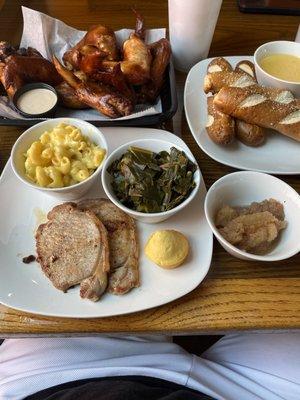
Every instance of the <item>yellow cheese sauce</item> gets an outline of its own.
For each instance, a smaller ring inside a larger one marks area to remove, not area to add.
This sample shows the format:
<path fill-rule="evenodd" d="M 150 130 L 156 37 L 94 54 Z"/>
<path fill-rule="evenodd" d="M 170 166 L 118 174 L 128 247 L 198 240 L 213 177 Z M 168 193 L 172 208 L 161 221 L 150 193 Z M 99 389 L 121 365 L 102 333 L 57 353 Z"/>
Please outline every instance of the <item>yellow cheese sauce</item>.
<path fill-rule="evenodd" d="M 293 82 L 300 82 L 300 57 L 292 55 L 286 54 L 281 54 L 272 54 L 265 57 L 261 59 L 259 63 L 262 69 L 271 75 L 275 77 L 286 81 Z"/>

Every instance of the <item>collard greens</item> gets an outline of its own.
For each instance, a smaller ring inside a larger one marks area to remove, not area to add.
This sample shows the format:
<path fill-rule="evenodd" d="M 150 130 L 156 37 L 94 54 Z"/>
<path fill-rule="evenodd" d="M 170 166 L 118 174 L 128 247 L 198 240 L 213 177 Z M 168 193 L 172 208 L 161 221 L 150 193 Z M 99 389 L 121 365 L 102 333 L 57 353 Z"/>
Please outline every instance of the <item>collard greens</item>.
<path fill-rule="evenodd" d="M 113 162 L 107 170 L 113 176 L 112 187 L 118 199 L 126 206 L 139 212 L 152 213 L 166 211 L 172 209 L 186 199 L 195 186 L 194 177 L 194 173 L 197 168 L 195 164 L 189 160 L 184 152 L 180 151 L 174 147 L 170 148 L 170 153 L 164 151 L 157 153 L 144 149 L 131 146 L 128 150 L 120 159 Z"/>

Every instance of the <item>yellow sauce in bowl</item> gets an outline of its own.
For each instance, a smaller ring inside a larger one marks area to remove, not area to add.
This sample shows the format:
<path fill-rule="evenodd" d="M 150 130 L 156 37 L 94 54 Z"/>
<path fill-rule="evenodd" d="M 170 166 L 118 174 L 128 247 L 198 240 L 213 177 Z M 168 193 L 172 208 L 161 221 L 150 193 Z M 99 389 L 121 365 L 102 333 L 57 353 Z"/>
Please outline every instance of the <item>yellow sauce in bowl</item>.
<path fill-rule="evenodd" d="M 292 55 L 286 54 L 281 54 L 271 54 L 265 57 L 260 60 L 259 64 L 264 71 L 275 77 L 286 81 L 293 82 L 300 82 L 300 57 Z"/>

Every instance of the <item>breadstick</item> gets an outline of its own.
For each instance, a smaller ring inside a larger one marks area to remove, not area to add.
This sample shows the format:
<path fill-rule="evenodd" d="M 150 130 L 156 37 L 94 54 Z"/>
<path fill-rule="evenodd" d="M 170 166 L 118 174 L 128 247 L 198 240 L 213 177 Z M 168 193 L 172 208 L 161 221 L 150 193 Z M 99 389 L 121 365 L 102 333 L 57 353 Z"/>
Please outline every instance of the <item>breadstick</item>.
<path fill-rule="evenodd" d="M 228 115 L 225 114 L 217 110 L 214 106 L 213 100 L 213 96 L 207 97 L 208 118 L 206 128 L 206 130 L 210 138 L 217 144 L 226 145 L 232 142 L 234 138 L 235 134 L 234 123 L 234 119 Z"/>
<path fill-rule="evenodd" d="M 271 88 L 264 88 L 258 85 L 253 85 L 245 88 L 235 87 L 223 87 L 214 99 L 214 106 L 220 111 L 249 123 L 256 124 L 263 127 L 274 129 L 281 133 L 294 139 L 300 142 L 300 109 L 298 100 L 290 100 L 287 102 L 288 95 L 282 97 L 282 92 L 289 94 L 289 91 L 281 91 Z"/>

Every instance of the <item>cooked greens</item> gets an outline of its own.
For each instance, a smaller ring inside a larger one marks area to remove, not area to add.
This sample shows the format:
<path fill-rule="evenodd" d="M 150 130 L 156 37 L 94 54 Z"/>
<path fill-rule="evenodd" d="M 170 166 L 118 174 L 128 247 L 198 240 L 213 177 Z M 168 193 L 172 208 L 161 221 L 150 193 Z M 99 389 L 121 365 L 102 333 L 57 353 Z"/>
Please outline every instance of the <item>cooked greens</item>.
<path fill-rule="evenodd" d="M 112 182 L 112 187 L 118 199 L 127 207 L 140 212 L 149 213 L 161 212 L 173 209 L 187 198 L 195 186 L 194 176 L 197 166 L 187 158 L 185 153 L 173 147 L 170 149 L 170 153 L 163 151 L 157 153 L 144 149 L 136 147 L 130 147 L 122 157 L 111 164 L 108 169 L 108 173 L 113 177 Z"/>

